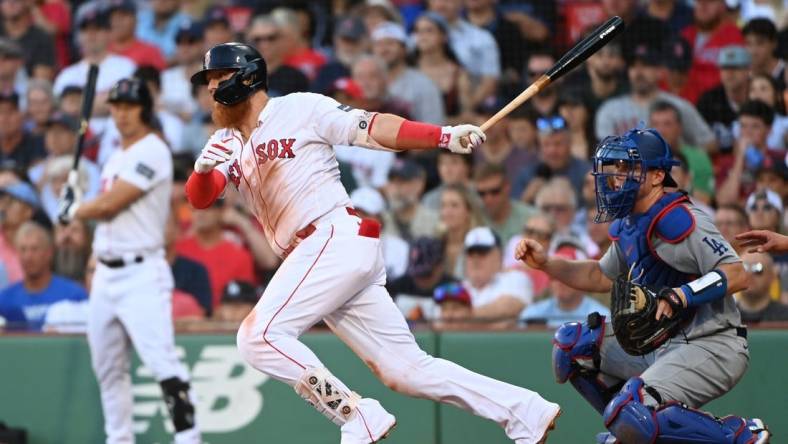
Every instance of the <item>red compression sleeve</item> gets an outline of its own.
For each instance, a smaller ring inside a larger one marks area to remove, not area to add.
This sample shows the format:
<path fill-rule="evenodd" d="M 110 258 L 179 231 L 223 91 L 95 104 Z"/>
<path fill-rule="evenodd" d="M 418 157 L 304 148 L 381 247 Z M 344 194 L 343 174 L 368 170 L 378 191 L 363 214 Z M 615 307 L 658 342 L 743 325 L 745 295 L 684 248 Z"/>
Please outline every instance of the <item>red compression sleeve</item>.
<path fill-rule="evenodd" d="M 211 172 L 202 174 L 193 171 L 188 179 L 185 187 L 187 198 L 193 207 L 197 209 L 203 209 L 211 206 L 225 188 L 227 180 L 221 172 L 213 169 Z"/>
<path fill-rule="evenodd" d="M 442 127 L 420 122 L 404 120 L 399 129 L 396 140 L 396 149 L 401 149 L 405 150 L 412 149 L 429 149 L 439 147 L 442 141 Z"/>

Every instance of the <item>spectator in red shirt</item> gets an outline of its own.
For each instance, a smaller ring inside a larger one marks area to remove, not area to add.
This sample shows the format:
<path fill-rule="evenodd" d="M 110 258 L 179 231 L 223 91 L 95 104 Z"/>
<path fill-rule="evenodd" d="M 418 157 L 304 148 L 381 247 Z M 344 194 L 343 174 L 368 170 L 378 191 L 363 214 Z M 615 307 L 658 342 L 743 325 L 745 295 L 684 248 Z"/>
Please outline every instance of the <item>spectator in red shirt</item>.
<path fill-rule="evenodd" d="M 218 200 L 213 206 L 203 210 L 194 210 L 192 224 L 192 234 L 184 238 L 176 243 L 176 250 L 178 254 L 201 263 L 207 269 L 211 285 L 212 301 L 213 308 L 219 306 L 225 286 L 232 280 L 238 280 L 255 283 L 254 264 L 252 256 L 248 250 L 240 245 L 231 241 L 226 238 L 221 222 L 224 200 Z"/>
<path fill-rule="evenodd" d="M 312 81 L 315 79 L 318 71 L 326 62 L 325 56 L 310 47 L 307 32 L 302 25 L 296 13 L 290 9 L 286 8 L 276 8 L 271 13 L 271 18 L 279 27 L 282 31 L 281 36 L 284 54 L 289 54 L 282 63 L 299 69 Z"/>
<path fill-rule="evenodd" d="M 683 30 L 681 34 L 693 47 L 693 60 L 686 89 L 689 93 L 687 99 L 695 103 L 702 93 L 720 85 L 720 73 L 717 64 L 719 51 L 724 47 L 732 45 L 740 45 L 745 42 L 739 29 L 734 22 L 730 20 L 725 0 L 696 0 L 694 12 L 694 23 Z"/>
<path fill-rule="evenodd" d="M 35 24 L 54 37 L 55 52 L 56 60 L 56 70 L 60 70 L 66 66 L 71 62 L 70 56 L 71 52 L 70 42 L 72 23 L 71 5 L 64 0 L 45 0 L 37 2 L 37 7 L 32 12 Z"/>
<path fill-rule="evenodd" d="M 135 36 L 136 22 L 136 6 L 132 0 L 113 0 L 108 7 L 108 11 L 110 22 L 110 42 L 109 51 L 129 58 L 139 66 L 146 65 L 154 66 L 160 71 L 167 67 L 167 63 L 159 48 L 154 45 L 138 40 Z"/>

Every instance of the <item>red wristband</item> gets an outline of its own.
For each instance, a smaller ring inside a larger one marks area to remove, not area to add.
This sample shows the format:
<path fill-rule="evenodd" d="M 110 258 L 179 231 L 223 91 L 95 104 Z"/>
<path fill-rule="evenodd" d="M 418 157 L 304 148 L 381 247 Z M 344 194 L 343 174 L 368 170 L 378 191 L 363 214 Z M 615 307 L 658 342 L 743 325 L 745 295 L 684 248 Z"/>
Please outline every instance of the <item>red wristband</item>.
<path fill-rule="evenodd" d="M 194 208 L 198 209 L 202 209 L 210 207 L 225 188 L 227 180 L 223 174 L 219 171 L 214 169 L 208 173 L 201 174 L 196 172 L 192 172 L 185 185 L 187 198 Z"/>
<path fill-rule="evenodd" d="M 401 123 L 396 140 L 396 149 L 427 149 L 448 146 L 449 136 L 448 132 L 444 135 L 441 127 L 425 123 L 406 120 Z"/>

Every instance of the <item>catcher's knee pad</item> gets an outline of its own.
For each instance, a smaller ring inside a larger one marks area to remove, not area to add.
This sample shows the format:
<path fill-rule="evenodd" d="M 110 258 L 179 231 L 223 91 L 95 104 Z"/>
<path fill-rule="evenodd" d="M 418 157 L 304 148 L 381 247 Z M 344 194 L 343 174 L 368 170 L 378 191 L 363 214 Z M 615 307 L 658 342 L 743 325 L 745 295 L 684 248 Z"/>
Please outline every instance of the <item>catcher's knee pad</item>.
<path fill-rule="evenodd" d="M 317 410 L 337 425 L 342 426 L 349 420 L 356 409 L 357 404 L 361 397 L 357 394 L 345 388 L 341 382 L 325 368 L 307 368 L 294 387 L 295 391 L 305 400 Z"/>
<path fill-rule="evenodd" d="M 633 377 L 627 381 L 622 388 L 607 405 L 603 413 L 604 424 L 617 440 L 624 443 L 651 443 L 655 442 L 659 428 L 654 409 L 643 404 L 644 396 L 644 381 L 638 377 Z"/>
<path fill-rule="evenodd" d="M 189 393 L 190 384 L 175 377 L 160 381 L 164 397 L 165 402 L 168 409 L 176 431 L 178 432 L 190 429 L 195 426 L 195 408 L 191 401 Z"/>
<path fill-rule="evenodd" d="M 593 312 L 585 323 L 572 322 L 564 324 L 556 331 L 553 341 L 553 367 L 557 383 L 565 383 L 568 379 L 575 388 L 601 414 L 612 395 L 609 388 L 599 379 L 600 351 L 605 329 L 604 318 L 605 317 Z"/>

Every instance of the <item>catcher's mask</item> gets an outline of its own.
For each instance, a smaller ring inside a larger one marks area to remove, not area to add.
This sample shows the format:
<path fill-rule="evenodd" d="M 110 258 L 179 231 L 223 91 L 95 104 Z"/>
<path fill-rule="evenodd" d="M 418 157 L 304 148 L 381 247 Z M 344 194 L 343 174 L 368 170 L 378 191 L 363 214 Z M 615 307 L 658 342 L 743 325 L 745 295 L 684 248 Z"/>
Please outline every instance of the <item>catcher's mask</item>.
<path fill-rule="evenodd" d="M 267 90 L 267 66 L 265 61 L 257 50 L 246 44 L 232 42 L 216 45 L 207 51 L 204 58 L 203 69 L 191 76 L 191 82 L 196 85 L 208 85 L 207 73 L 211 71 L 224 70 L 235 70 L 234 74 L 230 78 L 220 82 L 213 96 L 217 102 L 230 107 L 247 99 L 257 90 Z"/>
<path fill-rule="evenodd" d="M 647 169 L 661 169 L 667 172 L 663 181 L 663 186 L 676 187 L 676 183 L 669 173 L 672 167 L 680 164 L 672 156 L 669 145 L 656 130 L 637 128 L 619 136 L 608 136 L 598 144 L 593 160 L 593 174 L 595 181 L 597 212 L 595 222 L 600 223 L 628 216 L 636 201 L 640 185 L 645 181 Z"/>

